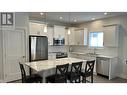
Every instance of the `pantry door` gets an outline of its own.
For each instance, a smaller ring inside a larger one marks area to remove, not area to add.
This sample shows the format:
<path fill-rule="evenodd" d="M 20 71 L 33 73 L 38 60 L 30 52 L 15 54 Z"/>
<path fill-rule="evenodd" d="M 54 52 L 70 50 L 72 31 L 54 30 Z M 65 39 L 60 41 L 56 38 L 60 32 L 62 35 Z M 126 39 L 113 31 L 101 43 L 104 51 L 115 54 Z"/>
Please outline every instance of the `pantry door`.
<path fill-rule="evenodd" d="M 4 30 L 3 33 L 3 40 L 4 38 L 3 43 L 4 45 L 3 46 L 4 50 L 3 48 L 4 56 L 3 54 L 4 60 L 4 80 L 8 82 L 11 81 L 18 80 L 16 79 L 21 79 L 21 74 L 19 66 L 19 61 L 23 58 L 25 57 L 25 31 L 23 30 Z"/>

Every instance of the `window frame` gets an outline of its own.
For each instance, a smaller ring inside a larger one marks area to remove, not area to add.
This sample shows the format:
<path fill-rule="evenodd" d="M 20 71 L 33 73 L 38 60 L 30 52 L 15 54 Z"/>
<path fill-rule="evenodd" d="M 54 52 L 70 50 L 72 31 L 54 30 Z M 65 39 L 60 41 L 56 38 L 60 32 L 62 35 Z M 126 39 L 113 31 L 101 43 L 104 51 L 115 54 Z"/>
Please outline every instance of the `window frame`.
<path fill-rule="evenodd" d="M 93 31 L 89 32 L 88 39 L 88 47 L 91 48 L 104 48 L 104 32 L 102 31 Z M 103 46 L 90 46 L 90 33 L 100 33 L 100 32 L 103 33 Z"/>

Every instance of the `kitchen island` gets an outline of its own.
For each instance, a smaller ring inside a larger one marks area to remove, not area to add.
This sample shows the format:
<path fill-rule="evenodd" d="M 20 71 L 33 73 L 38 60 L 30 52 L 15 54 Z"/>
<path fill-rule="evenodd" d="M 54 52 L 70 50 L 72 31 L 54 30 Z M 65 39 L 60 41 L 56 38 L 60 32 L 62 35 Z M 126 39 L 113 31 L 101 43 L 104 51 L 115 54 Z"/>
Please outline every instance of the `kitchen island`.
<path fill-rule="evenodd" d="M 37 72 L 38 73 L 43 77 L 43 83 L 45 83 L 45 77 L 47 77 L 47 76 L 55 73 L 55 70 L 54 70 L 56 66 L 56 65 L 60 65 L 67 64 L 67 63 L 71 64 L 75 62 L 81 62 L 85 63 L 87 60 L 80 59 L 68 57 L 68 58 L 55 59 L 51 60 L 45 60 L 39 61 L 29 62 L 25 62 L 25 66 L 26 65 Z M 84 65 L 86 64 L 83 64 L 83 69 L 85 66 Z"/>

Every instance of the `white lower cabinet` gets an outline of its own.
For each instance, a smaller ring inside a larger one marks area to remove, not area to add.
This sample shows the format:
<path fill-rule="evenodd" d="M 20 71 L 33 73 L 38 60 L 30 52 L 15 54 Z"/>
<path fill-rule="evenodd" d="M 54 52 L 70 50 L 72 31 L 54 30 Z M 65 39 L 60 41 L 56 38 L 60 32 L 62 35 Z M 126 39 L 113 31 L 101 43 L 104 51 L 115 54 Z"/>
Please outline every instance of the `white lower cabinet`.
<path fill-rule="evenodd" d="M 114 58 L 98 57 L 97 58 L 96 62 L 97 68 L 96 67 L 97 71 L 97 74 L 99 74 L 103 75 L 108 76 L 109 80 L 116 77 L 118 74 L 118 72 L 117 65 L 118 67 L 117 62 L 117 58 L 116 57 Z"/>
<path fill-rule="evenodd" d="M 97 73 L 100 74 L 104 75 L 109 76 L 109 63 L 110 59 L 109 58 L 97 57 Z"/>

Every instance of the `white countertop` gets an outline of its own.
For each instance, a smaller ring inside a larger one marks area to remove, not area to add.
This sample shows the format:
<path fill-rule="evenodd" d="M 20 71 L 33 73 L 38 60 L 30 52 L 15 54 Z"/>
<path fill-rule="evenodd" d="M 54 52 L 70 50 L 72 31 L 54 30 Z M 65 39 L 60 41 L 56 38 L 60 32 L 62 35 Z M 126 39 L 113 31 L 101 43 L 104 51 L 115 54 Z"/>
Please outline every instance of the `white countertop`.
<path fill-rule="evenodd" d="M 87 61 L 88 60 L 84 60 L 75 58 L 72 58 L 68 57 L 70 58 L 66 58 L 56 59 L 50 60 L 38 61 L 30 62 L 26 62 L 25 65 L 26 65 L 33 69 L 37 71 L 47 70 L 53 68 L 55 68 L 57 64 L 58 65 L 67 64 L 67 63 L 71 64 L 75 62 Z"/>
<path fill-rule="evenodd" d="M 89 57 L 101 57 L 110 58 L 114 58 L 118 56 L 111 55 L 107 55 L 97 54 L 98 55 L 93 55 Z M 74 52 L 69 52 L 73 54 L 86 55 L 87 57 L 87 53 Z"/>

